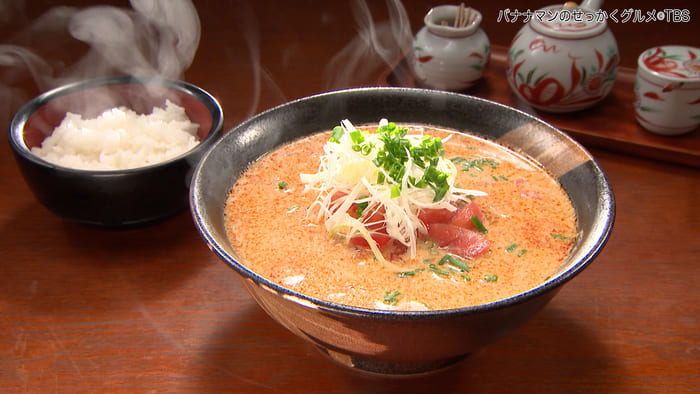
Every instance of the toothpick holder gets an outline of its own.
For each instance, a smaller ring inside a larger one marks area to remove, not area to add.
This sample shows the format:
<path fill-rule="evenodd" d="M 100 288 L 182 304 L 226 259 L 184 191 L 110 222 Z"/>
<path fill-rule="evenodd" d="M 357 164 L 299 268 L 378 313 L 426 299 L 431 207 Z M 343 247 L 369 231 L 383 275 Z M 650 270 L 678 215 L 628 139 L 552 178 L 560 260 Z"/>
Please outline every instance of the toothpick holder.
<path fill-rule="evenodd" d="M 418 32 L 413 41 L 413 55 L 411 62 L 417 84 L 427 87 L 441 90 L 458 91 L 465 90 L 477 83 L 482 76 L 484 69 L 487 65 L 490 53 L 490 42 L 484 31 L 479 27 L 483 17 L 480 12 L 474 9 L 451 5 L 443 5 L 431 9 L 426 15 L 424 19 L 425 26 Z"/>

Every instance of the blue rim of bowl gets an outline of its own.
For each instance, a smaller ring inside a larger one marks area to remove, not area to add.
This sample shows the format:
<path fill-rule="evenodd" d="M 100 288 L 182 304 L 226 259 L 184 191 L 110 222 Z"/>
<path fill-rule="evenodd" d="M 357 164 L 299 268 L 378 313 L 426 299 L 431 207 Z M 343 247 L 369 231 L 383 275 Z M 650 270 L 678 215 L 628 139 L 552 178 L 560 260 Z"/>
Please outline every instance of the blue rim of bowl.
<path fill-rule="evenodd" d="M 592 248 L 575 263 L 562 272 L 538 286 L 520 294 L 488 303 L 459 308 L 418 311 L 388 310 L 365 308 L 330 302 L 311 297 L 292 290 L 273 282 L 254 272 L 221 247 L 203 224 L 202 215 L 197 204 L 195 196 L 199 187 L 197 183 L 201 168 L 218 145 L 223 143 L 223 139 L 216 142 L 205 154 L 196 167 L 192 178 L 189 196 L 191 209 L 196 228 L 211 250 L 228 265 L 242 275 L 244 280 L 252 280 L 256 286 L 267 288 L 289 300 L 321 310 L 348 316 L 358 316 L 375 319 L 394 320 L 432 320 L 454 315 L 467 315 L 487 312 L 500 309 L 526 301 L 557 289 L 576 276 L 593 261 L 603 248 L 609 239 L 615 219 L 615 198 L 607 177 L 595 159 L 578 143 L 552 125 L 527 113 L 500 103 L 472 96 L 467 96 L 471 99 L 513 111 L 549 128 L 571 142 L 588 156 L 588 161 L 594 166 L 602 191 L 600 202 L 602 212 L 607 212 L 606 220 L 599 228 L 600 237 Z M 318 99 L 348 92 L 369 91 L 429 91 L 434 94 L 466 96 L 460 93 L 415 88 L 397 87 L 370 87 L 346 89 L 322 93 L 294 100 L 269 109 L 254 116 L 234 127 L 230 132 L 245 128 L 250 124 L 272 112 L 277 111 L 304 101 Z"/>
<path fill-rule="evenodd" d="M 16 152 L 34 163 L 45 167 L 59 169 L 70 172 L 110 175 L 147 171 L 182 159 L 194 153 L 205 152 L 208 148 L 206 142 L 216 139 L 223 127 L 223 110 L 217 99 L 206 91 L 194 85 L 184 81 L 152 76 L 117 75 L 73 82 L 47 91 L 30 100 L 20 108 L 10 122 L 8 140 L 11 146 Z M 44 160 L 33 154 L 24 142 L 23 127 L 31 115 L 39 108 L 56 98 L 86 89 L 112 85 L 130 85 L 130 84 L 158 86 L 186 94 L 199 100 L 208 109 L 212 119 L 212 125 L 206 137 L 199 142 L 195 147 L 177 156 L 167 160 L 139 167 L 114 170 L 94 170 L 74 168 L 60 165 Z"/>

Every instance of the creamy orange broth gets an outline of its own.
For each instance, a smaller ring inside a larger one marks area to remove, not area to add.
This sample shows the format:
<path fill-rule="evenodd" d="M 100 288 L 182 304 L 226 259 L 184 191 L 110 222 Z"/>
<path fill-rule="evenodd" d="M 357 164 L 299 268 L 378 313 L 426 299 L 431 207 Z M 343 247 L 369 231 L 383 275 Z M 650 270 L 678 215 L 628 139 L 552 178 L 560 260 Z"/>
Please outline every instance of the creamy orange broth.
<path fill-rule="evenodd" d="M 452 135 L 444 144 L 447 158 L 463 157 L 463 164 L 457 163 L 458 172 L 456 186 L 489 193 L 474 199 L 482 211 L 491 246 L 488 253 L 467 262 L 471 269 L 467 272 L 453 272 L 449 275 L 442 275 L 428 269 L 430 264 L 436 264 L 447 252 L 432 247 L 429 240 L 420 243 L 416 258 L 411 260 L 408 255 L 385 254 L 386 258 L 408 270 L 419 268 L 414 276 L 402 277 L 376 261 L 370 251 L 330 237 L 322 223 L 314 223 L 308 212 L 317 195 L 313 191 L 305 192 L 299 174 L 317 172 L 323 144 L 329 139 L 329 133 L 317 134 L 280 147 L 251 165 L 236 183 L 227 199 L 225 218 L 228 237 L 245 264 L 264 277 L 283 286 L 315 298 L 341 304 L 380 309 L 449 309 L 491 302 L 519 294 L 540 284 L 556 270 L 567 255 L 576 236 L 576 219 L 570 200 L 558 183 L 537 164 L 495 143 L 459 133 L 426 128 L 425 134 L 443 138 Z M 497 163 L 495 170 L 487 160 L 481 167 L 464 170 L 475 159 L 489 159 Z M 399 294 L 387 302 L 385 296 Z M 280 189 L 279 182 L 286 182 L 286 187 Z M 442 270 L 451 271 L 445 266 L 438 266 Z"/>

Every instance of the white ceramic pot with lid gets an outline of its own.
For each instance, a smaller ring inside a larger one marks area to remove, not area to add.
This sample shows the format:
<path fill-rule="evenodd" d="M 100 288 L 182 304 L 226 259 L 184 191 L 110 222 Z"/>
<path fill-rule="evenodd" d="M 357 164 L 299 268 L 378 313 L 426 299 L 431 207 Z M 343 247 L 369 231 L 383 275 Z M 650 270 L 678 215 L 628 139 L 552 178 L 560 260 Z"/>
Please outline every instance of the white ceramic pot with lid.
<path fill-rule="evenodd" d="M 667 45 L 648 49 L 641 54 L 638 59 L 638 66 L 635 83 L 635 101 L 634 105 L 637 120 L 640 125 L 653 133 L 665 135 L 677 135 L 689 132 L 697 128 L 700 123 L 700 48 L 680 45 Z"/>
<path fill-rule="evenodd" d="M 461 6 L 444 5 L 432 8 L 426 15 L 424 19 L 425 26 L 414 36 L 413 47 L 412 66 L 418 85 L 441 90 L 459 91 L 467 89 L 479 81 L 488 62 L 490 54 L 490 42 L 485 32 L 479 27 L 483 17 L 480 12 L 469 7 L 465 8 Z"/>
<path fill-rule="evenodd" d="M 605 98 L 610 92 L 613 86 L 619 61 L 619 53 L 616 41 L 606 22 L 604 13 L 599 10 L 601 0 L 586 0 L 579 6 L 572 2 L 568 2 L 562 5 L 552 5 L 533 12 L 528 23 L 523 26 L 512 41 L 508 58 L 507 79 L 514 93 L 533 107 L 548 112 L 572 112 L 591 107 Z"/>

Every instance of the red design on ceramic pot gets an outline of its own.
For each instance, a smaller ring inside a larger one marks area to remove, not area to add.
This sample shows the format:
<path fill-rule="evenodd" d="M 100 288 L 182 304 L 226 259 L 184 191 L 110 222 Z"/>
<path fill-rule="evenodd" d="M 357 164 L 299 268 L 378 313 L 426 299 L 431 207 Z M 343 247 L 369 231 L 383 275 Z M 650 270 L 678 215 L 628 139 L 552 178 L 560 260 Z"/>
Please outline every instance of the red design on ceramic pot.
<path fill-rule="evenodd" d="M 665 72 L 670 71 L 677 68 L 677 63 L 673 60 L 668 58 L 667 56 L 661 48 L 657 48 L 654 53 L 650 56 L 644 59 L 644 63 L 650 70 L 660 72 Z"/>
<path fill-rule="evenodd" d="M 591 1 L 586 1 L 580 6 L 561 5 L 546 7 L 535 12 L 555 16 L 564 12 L 573 13 L 581 13 L 585 20 L 581 24 L 563 20 L 539 20 L 535 17 L 516 34 L 509 50 L 507 79 L 512 89 L 518 96 L 537 109 L 552 112 L 570 112 L 587 108 L 602 100 L 612 90 L 619 61 L 619 54 L 616 41 L 605 22 L 600 22 L 594 17 L 597 6 Z"/>
<path fill-rule="evenodd" d="M 653 48 L 642 54 L 640 60 L 642 65 L 652 72 L 656 72 L 667 76 L 685 79 L 690 78 L 695 78 L 700 76 L 700 60 L 695 52 L 691 49 L 684 51 L 672 50 L 673 46 L 659 47 Z"/>
<path fill-rule="evenodd" d="M 660 101 L 664 101 L 664 99 L 654 92 L 647 92 L 643 93 L 643 96 L 651 99 Z"/>
<path fill-rule="evenodd" d="M 573 56 L 567 52 L 567 56 L 570 62 L 568 78 L 557 78 L 549 76 L 547 71 L 541 71 L 535 67 L 526 72 L 521 69 L 527 60 L 516 63 L 509 74 L 511 85 L 516 88 L 519 95 L 534 106 L 541 108 L 554 105 L 565 106 L 584 107 L 601 99 L 607 94 L 607 85 L 611 84 L 614 79 L 616 68 L 620 58 L 615 51 L 606 61 L 604 55 L 596 49 L 594 50 L 596 62 L 594 66 L 578 66 L 576 61 L 581 61 L 581 56 Z M 544 44 L 538 48 L 553 48 Z"/>
<path fill-rule="evenodd" d="M 692 131 L 700 124 L 700 55 L 700 48 L 672 45 L 651 48 L 643 52 L 638 59 L 637 76 L 635 80 L 635 112 L 638 123 L 651 132 L 664 135 L 677 135 Z"/>
<path fill-rule="evenodd" d="M 532 43 L 529 44 L 529 49 L 532 51 L 539 49 L 541 49 L 545 52 L 549 52 L 551 51 L 555 53 L 558 53 L 559 51 L 556 46 L 556 45 L 547 46 L 544 39 L 540 37 L 530 42 Z"/>

